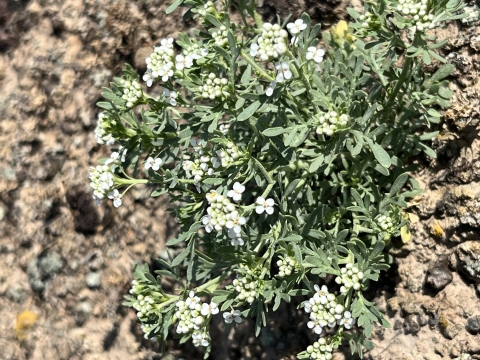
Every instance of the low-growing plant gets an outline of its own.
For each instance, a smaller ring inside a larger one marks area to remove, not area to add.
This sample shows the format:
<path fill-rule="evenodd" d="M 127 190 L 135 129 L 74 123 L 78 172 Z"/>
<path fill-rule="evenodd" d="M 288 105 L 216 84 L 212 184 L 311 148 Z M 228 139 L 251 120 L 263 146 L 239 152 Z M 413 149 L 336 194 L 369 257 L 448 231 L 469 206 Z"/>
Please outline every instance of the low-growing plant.
<path fill-rule="evenodd" d="M 429 30 L 462 16 L 458 11 L 464 6 L 460 0 L 366 0 L 363 15 L 349 8 L 353 23 L 342 22 L 323 34 L 319 42 L 320 24 L 313 25 L 307 13 L 294 20 L 278 18 L 275 24 L 263 22 L 256 9 L 256 0 L 176 0 L 166 11 L 171 12 L 181 5 L 189 8 L 184 17 L 197 19 L 198 27 L 193 36 L 180 33 L 176 42 L 164 38 L 146 60 L 147 70 L 141 79 L 130 65 L 102 94 L 108 101 L 97 103 L 102 110 L 95 133 L 98 143 L 116 147 L 110 158 L 89 171 L 95 199 L 111 198 L 115 207 L 121 206 L 124 195 L 134 184 L 154 185 L 153 198 L 168 193 L 172 205 L 170 210 L 180 225 L 179 235 L 168 242 L 170 259 L 157 259 L 163 268 L 153 276 L 146 265 L 136 267 L 127 305 L 134 307 L 146 337 L 165 341 L 172 326 L 181 343 L 191 338 L 196 346 L 204 346 L 206 358 L 210 350 L 209 324 L 211 317 L 222 311 L 226 326 L 242 322 L 243 318 L 254 316 L 256 336 L 265 325 L 268 311 L 297 296 L 304 300 L 299 307 L 309 319 L 307 325 L 320 338 L 297 356 L 301 359 L 332 359 L 332 353 L 345 339 L 360 354 L 374 345 L 368 339 L 376 322 L 389 327 L 381 312 L 363 294 L 392 263 L 387 251 L 393 236 L 408 241 L 408 223 L 404 212 L 408 199 L 421 192 L 416 181 L 407 174 L 415 167 L 410 159 L 421 152 L 436 157 L 428 142 L 438 134 L 424 131 L 441 120 L 437 107 L 448 107 L 451 94 L 446 79 L 454 67 L 444 63 L 431 75 L 423 70 L 434 61 L 447 63 L 435 50 L 447 42 L 437 42 Z M 168 294 L 162 287 L 162 277 L 171 277 L 179 288 Z M 239 23 L 233 22 L 228 11 L 236 11 Z"/>

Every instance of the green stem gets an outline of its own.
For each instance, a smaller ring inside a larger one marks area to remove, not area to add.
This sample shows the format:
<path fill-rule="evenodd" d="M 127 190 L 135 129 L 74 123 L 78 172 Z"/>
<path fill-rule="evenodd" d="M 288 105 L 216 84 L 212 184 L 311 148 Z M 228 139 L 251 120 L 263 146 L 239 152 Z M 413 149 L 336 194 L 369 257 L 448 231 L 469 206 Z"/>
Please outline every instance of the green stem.
<path fill-rule="evenodd" d="M 412 57 L 406 57 L 406 59 L 403 66 L 402 72 L 400 75 L 399 79 L 396 84 L 388 99 L 387 103 L 384 108 L 389 109 L 392 107 L 396 99 L 398 94 L 406 81 L 409 77 L 409 74 L 413 59 Z"/>

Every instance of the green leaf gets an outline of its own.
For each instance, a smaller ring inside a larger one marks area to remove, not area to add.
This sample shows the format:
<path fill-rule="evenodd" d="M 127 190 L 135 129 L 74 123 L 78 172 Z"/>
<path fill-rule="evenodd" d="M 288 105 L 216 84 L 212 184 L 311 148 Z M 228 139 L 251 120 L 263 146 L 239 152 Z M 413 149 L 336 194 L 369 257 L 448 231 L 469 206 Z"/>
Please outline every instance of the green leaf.
<path fill-rule="evenodd" d="M 262 133 L 264 136 L 271 137 L 277 136 L 282 134 L 291 128 L 273 127 L 274 128 L 269 128 L 263 131 Z"/>
<path fill-rule="evenodd" d="M 313 173 L 317 171 L 324 162 L 324 155 L 322 154 L 319 156 L 310 164 L 309 169 L 309 173 Z"/>
<path fill-rule="evenodd" d="M 177 7 L 182 4 L 184 0 L 175 0 L 166 10 L 166 14 L 169 14 L 176 10 Z"/>
<path fill-rule="evenodd" d="M 408 179 L 408 173 L 404 173 L 397 177 L 397 178 L 393 184 L 390 189 L 389 196 L 390 197 L 391 197 L 397 194 L 401 189 Z"/>
<path fill-rule="evenodd" d="M 379 145 L 368 139 L 367 141 L 376 159 L 379 163 L 383 167 L 387 168 L 391 166 L 391 159 L 388 153 Z"/>
<path fill-rule="evenodd" d="M 218 28 L 220 28 L 223 24 L 216 18 L 212 15 L 210 14 L 206 14 L 205 19 L 213 25 Z"/>
<path fill-rule="evenodd" d="M 181 264 L 184 260 L 189 254 L 188 248 L 184 250 L 174 259 L 173 260 L 171 264 L 172 267 L 175 267 Z"/>
<path fill-rule="evenodd" d="M 260 101 L 257 100 L 251 104 L 238 115 L 237 120 L 240 121 L 244 121 L 250 118 L 256 111 L 260 106 L 261 105 Z"/>

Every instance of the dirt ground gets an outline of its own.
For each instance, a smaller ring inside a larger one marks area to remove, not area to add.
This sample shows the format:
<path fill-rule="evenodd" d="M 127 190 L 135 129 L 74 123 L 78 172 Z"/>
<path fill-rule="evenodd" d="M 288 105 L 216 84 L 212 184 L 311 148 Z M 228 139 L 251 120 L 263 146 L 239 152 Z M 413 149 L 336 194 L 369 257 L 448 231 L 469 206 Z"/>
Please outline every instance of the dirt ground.
<path fill-rule="evenodd" d="M 145 67 L 144 59 L 162 37 L 176 37 L 178 31 L 190 32 L 195 23 L 183 21 L 181 10 L 166 17 L 164 0 L 30 0 L 0 0 L 0 359 L 202 359 L 201 354 L 189 345 L 181 347 L 172 340 L 167 344 L 168 354 L 162 357 L 160 344 L 144 340 L 133 311 L 120 305 L 130 286 L 132 266 L 136 263 L 151 263 L 162 254 L 166 240 L 175 235 L 175 223 L 166 215 L 167 200 L 149 197 L 150 189 L 140 187 L 130 192 L 119 210 L 105 203 L 98 207 L 94 204 L 88 182 L 88 167 L 107 154 L 96 142 L 93 133 L 98 112 L 94 104 L 100 100 L 101 87 L 120 74 L 124 62 L 131 63 L 141 74 Z M 479 5 L 469 4 L 470 18 L 437 30 L 438 37 L 450 39 L 444 54 L 456 68 L 451 86 L 455 96 L 433 145 L 438 155 L 436 160 L 419 157 L 420 170 L 414 175 L 427 191 L 411 203 L 412 240 L 405 245 L 396 244 L 392 252 L 396 257 L 395 265 L 368 294 L 392 323 L 392 329 L 377 328 L 374 332 L 375 349 L 366 355 L 367 359 L 480 359 L 480 36 Z M 268 326 L 257 339 L 252 336 L 253 323 L 246 322 L 234 332 L 226 333 L 219 318 L 212 325 L 213 350 L 211 359 L 291 359 L 314 339 L 306 327 L 306 316 L 285 305 L 269 315 Z M 327 28 L 340 19 L 346 19 L 347 0 L 297 0 L 288 2 L 265 0 L 259 3 L 265 19 L 291 12 L 296 16 L 305 11 Z M 32 329 L 20 329 L 15 319 L 23 311 L 32 311 L 37 318 Z M 337 360 L 350 357 L 339 352 Z"/>

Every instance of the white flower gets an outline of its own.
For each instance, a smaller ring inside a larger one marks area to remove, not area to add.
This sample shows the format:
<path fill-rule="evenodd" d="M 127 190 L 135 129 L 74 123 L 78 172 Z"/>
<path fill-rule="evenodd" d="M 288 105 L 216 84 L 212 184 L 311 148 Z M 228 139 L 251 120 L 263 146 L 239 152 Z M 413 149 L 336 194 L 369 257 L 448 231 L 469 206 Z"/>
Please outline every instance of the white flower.
<path fill-rule="evenodd" d="M 259 45 L 255 42 L 251 44 L 250 51 L 250 56 L 254 57 L 257 56 L 259 48 Z"/>
<path fill-rule="evenodd" d="M 292 72 L 291 72 L 289 67 L 289 63 L 285 61 L 279 61 L 281 62 L 276 63 L 276 68 L 278 72 L 276 78 L 277 82 L 283 82 L 284 80 L 288 80 L 292 78 Z"/>
<path fill-rule="evenodd" d="M 144 167 L 147 170 L 151 169 L 150 168 L 155 171 L 158 171 L 162 162 L 163 161 L 159 158 L 154 159 L 151 157 L 149 157 L 146 161 Z"/>
<path fill-rule="evenodd" d="M 202 218 L 202 222 L 205 227 L 205 231 L 208 233 L 212 232 L 214 228 L 214 225 L 212 224 L 212 220 L 211 216 L 207 215 Z"/>
<path fill-rule="evenodd" d="M 238 216 L 238 212 L 234 212 L 230 214 L 231 218 L 232 219 L 227 221 L 225 226 L 229 229 L 233 229 L 233 230 L 237 235 L 237 236 L 241 234 L 241 225 L 245 225 L 246 224 L 246 220 L 244 217 L 240 217 Z"/>
<path fill-rule="evenodd" d="M 189 55 L 185 56 L 178 54 L 175 59 L 176 61 L 176 66 L 175 64 L 176 69 L 180 71 L 186 68 L 189 68 L 193 66 L 193 58 Z"/>
<path fill-rule="evenodd" d="M 298 44 L 298 38 L 297 36 L 293 36 L 291 39 L 290 44 L 291 42 L 291 45 L 297 46 Z"/>
<path fill-rule="evenodd" d="M 117 189 L 114 190 L 108 193 L 108 198 L 113 200 L 113 205 L 118 208 L 119 207 L 123 204 L 122 203 L 121 195 Z"/>
<path fill-rule="evenodd" d="M 272 96 L 273 92 L 276 87 L 276 83 L 275 81 L 271 81 L 268 87 L 267 86 L 266 95 L 268 96 Z"/>
<path fill-rule="evenodd" d="M 302 19 L 298 19 L 293 23 L 289 23 L 287 24 L 287 28 L 293 36 L 294 35 L 295 35 L 306 29 L 307 25 L 304 23 Z"/>
<path fill-rule="evenodd" d="M 236 238 L 231 238 L 231 245 L 234 246 L 243 246 L 244 244 L 244 240 L 240 237 L 234 237 Z"/>
<path fill-rule="evenodd" d="M 306 57 L 307 60 L 312 60 L 312 58 L 315 62 L 319 63 L 323 61 L 323 57 L 325 53 L 326 52 L 322 49 L 318 49 L 315 47 L 310 47 L 306 50 L 308 50 Z"/>
<path fill-rule="evenodd" d="M 192 335 L 192 341 L 195 347 L 196 346 L 200 346 L 200 345 L 205 347 L 209 346 L 209 341 L 210 339 L 208 334 L 199 332 L 200 331 L 194 331 Z"/>
<path fill-rule="evenodd" d="M 262 197 L 258 197 L 256 201 L 257 205 L 255 210 L 257 214 L 261 214 L 265 211 L 269 215 L 273 214 L 274 210 L 273 206 L 275 205 L 274 200 L 270 198 L 266 199 Z"/>
<path fill-rule="evenodd" d="M 199 302 L 200 304 L 200 299 L 197 295 L 196 297 L 195 294 L 193 290 L 192 289 L 189 293 L 189 297 L 186 299 L 185 303 L 186 307 L 187 307 L 192 310 L 195 309 L 196 306 Z"/>
<path fill-rule="evenodd" d="M 172 69 L 171 70 L 172 64 L 170 63 L 166 63 L 158 70 L 158 74 L 161 78 L 162 76 L 162 81 L 164 82 L 168 81 L 169 77 L 172 77 L 174 73 Z"/>
<path fill-rule="evenodd" d="M 328 293 L 329 295 L 328 289 L 326 285 L 323 285 L 321 289 L 316 283 L 314 286 L 314 288 L 316 292 L 313 297 L 316 303 L 325 304 L 326 304 L 328 300 L 327 297 Z"/>
<path fill-rule="evenodd" d="M 176 98 L 178 97 L 177 93 L 174 91 L 170 91 L 164 87 L 163 92 L 164 95 L 168 101 L 172 106 L 176 106 L 177 104 Z"/>
<path fill-rule="evenodd" d="M 218 306 L 216 303 L 212 302 L 209 304 L 203 303 L 202 305 L 201 314 L 204 316 L 206 316 L 210 314 L 214 315 L 218 313 L 219 311 Z"/>
<path fill-rule="evenodd" d="M 336 321 L 338 325 L 343 325 L 345 328 L 350 329 L 352 328 L 355 323 L 355 319 L 354 319 L 349 311 L 345 311 L 342 318 Z"/>
<path fill-rule="evenodd" d="M 307 327 L 311 329 L 313 329 L 316 334 L 321 334 L 322 330 L 322 328 L 318 320 L 314 320 L 316 321 L 310 321 L 307 323 Z"/>
<path fill-rule="evenodd" d="M 242 196 L 242 194 L 245 190 L 245 186 L 239 183 L 240 182 L 235 182 L 233 186 L 233 190 L 229 190 L 227 194 L 227 196 L 233 198 L 234 201 L 240 201 Z"/>
<path fill-rule="evenodd" d="M 153 83 L 154 78 L 153 77 L 152 72 L 149 68 L 143 76 L 142 78 L 145 82 L 146 81 L 148 87 L 151 87 Z"/>
<path fill-rule="evenodd" d="M 241 313 L 239 310 L 233 310 L 230 312 L 225 312 L 223 313 L 224 321 L 229 324 L 233 322 L 234 320 L 236 323 L 240 323 L 242 322 Z"/>
<path fill-rule="evenodd" d="M 219 129 L 224 135 L 228 134 L 229 128 L 230 128 L 230 124 L 228 123 L 222 123 L 224 124 L 220 124 Z"/>
<path fill-rule="evenodd" d="M 174 39 L 173 38 L 170 38 L 166 39 L 162 39 L 161 41 L 161 45 L 166 47 L 169 48 L 173 48 L 173 43 Z"/>

